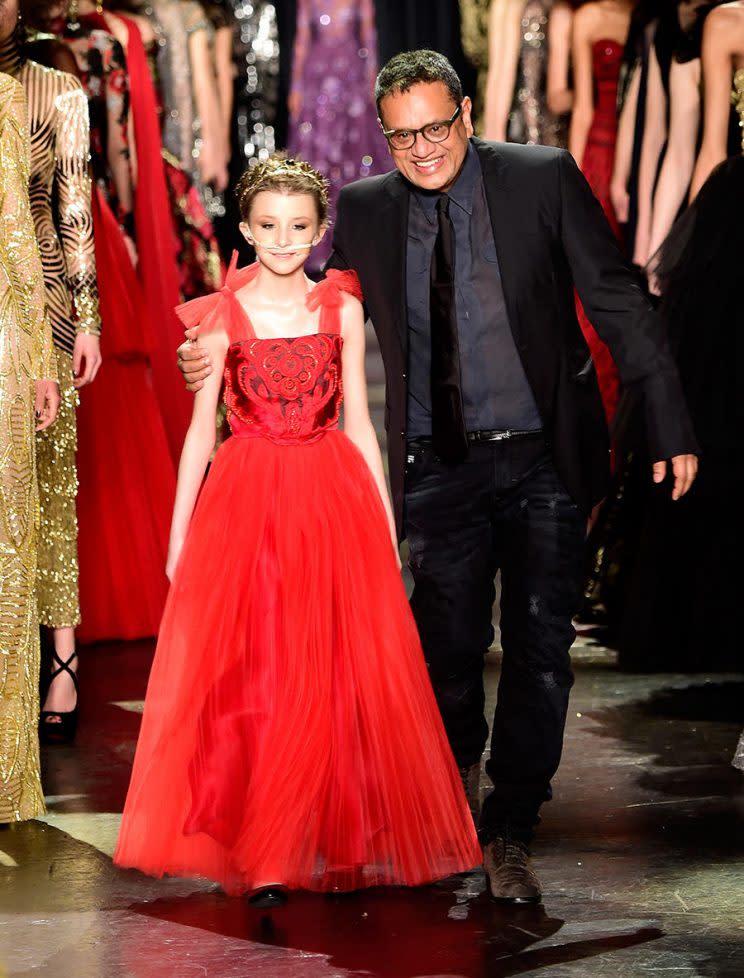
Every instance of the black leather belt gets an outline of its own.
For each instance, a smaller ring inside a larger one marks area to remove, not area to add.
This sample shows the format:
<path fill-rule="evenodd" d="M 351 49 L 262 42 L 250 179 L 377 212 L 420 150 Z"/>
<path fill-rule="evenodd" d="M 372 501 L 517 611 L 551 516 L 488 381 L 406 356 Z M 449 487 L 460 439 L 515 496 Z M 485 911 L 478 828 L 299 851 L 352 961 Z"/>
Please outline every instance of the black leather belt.
<path fill-rule="evenodd" d="M 507 429 L 505 430 L 479 430 L 467 433 L 467 437 L 468 441 L 473 443 L 499 441 L 520 438 L 542 436 L 542 430 L 521 430 Z"/>
<path fill-rule="evenodd" d="M 520 438 L 535 437 L 542 437 L 544 432 L 540 429 L 536 430 L 494 429 L 488 429 L 486 430 L 478 430 L 467 433 L 467 438 L 470 443 L 495 442 Z M 408 444 L 413 447 L 420 446 L 430 446 L 432 443 L 432 437 L 416 437 L 409 440 Z"/>

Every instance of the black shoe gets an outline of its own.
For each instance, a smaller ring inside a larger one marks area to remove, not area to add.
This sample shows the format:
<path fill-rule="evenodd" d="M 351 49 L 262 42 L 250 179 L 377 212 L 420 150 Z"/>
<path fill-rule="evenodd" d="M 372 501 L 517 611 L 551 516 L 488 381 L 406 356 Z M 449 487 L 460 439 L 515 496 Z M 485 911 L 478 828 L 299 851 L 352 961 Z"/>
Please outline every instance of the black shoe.
<path fill-rule="evenodd" d="M 285 887 L 278 885 L 269 885 L 271 886 L 262 887 L 253 892 L 247 900 L 250 906 L 260 909 L 275 909 L 286 906 L 288 899 L 288 893 Z"/>
<path fill-rule="evenodd" d="M 76 704 L 72 711 L 41 711 L 39 722 L 39 739 L 42 744 L 61 744 L 73 742 L 76 736 L 78 713 L 77 697 L 78 693 L 78 683 L 77 674 L 70 667 L 77 657 L 76 649 L 66 661 L 61 660 L 55 649 L 52 653 L 52 661 L 60 664 L 53 671 L 50 678 L 49 687 L 61 673 L 66 672 L 71 676 L 76 695 Z"/>

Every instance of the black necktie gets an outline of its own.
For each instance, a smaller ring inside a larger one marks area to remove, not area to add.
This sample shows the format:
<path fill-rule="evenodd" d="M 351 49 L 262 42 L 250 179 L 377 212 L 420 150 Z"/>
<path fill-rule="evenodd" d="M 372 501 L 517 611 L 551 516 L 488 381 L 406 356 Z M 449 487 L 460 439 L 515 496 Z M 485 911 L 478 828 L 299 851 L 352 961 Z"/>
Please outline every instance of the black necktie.
<path fill-rule="evenodd" d="M 437 201 L 438 231 L 432 256 L 430 294 L 432 438 L 434 450 L 442 460 L 452 463 L 462 461 L 467 454 L 468 446 L 462 400 L 459 349 L 454 292 L 455 252 L 455 233 L 449 214 L 449 197 L 443 193 Z"/>

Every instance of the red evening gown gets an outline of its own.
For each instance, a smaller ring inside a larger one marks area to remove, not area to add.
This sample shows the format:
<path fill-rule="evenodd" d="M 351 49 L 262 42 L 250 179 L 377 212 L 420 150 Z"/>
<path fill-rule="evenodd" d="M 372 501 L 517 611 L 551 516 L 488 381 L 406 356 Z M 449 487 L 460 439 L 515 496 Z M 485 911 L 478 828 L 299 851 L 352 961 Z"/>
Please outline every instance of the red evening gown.
<path fill-rule="evenodd" d="M 144 296 L 119 227 L 120 216 L 107 151 L 111 138 L 117 134 L 123 151 L 126 147 L 129 115 L 128 80 L 123 50 L 112 34 L 102 28 L 100 15 L 91 13 L 66 28 L 63 37 L 75 55 L 88 102 L 91 128 L 92 205 L 97 274 L 102 322 L 101 348 L 103 363 L 96 381 L 82 391 L 78 419 L 78 502 L 81 623 L 76 633 L 80 642 L 148 637 L 156 634 L 169 588 L 165 574 L 170 516 L 175 490 L 175 471 L 153 377 L 153 351 L 157 349 L 156 332 L 164 327 L 158 319 L 159 301 Z"/>
<path fill-rule="evenodd" d="M 219 882 L 228 893 L 240 893 L 270 882 L 311 890 L 350 889 L 383 884 L 420 884 L 474 867 L 482 860 L 471 818 L 429 681 L 420 644 L 393 553 L 386 516 L 375 482 L 361 453 L 337 426 L 342 399 L 340 318 L 343 290 L 359 292 L 355 274 L 334 271 L 308 294 L 308 309 L 320 309 L 319 333 L 288 339 L 258 339 L 234 293 L 256 273 L 256 265 L 236 272 L 234 256 L 224 289 L 180 307 L 185 324 L 226 328 L 231 341 L 225 364 L 225 398 L 232 435 L 218 450 L 196 508 L 167 604 L 146 697 L 143 722 L 114 861 L 156 875 L 203 876 Z"/>
<path fill-rule="evenodd" d="M 127 64 L 130 81 L 130 101 L 137 150 L 138 176 L 135 198 L 135 219 L 139 260 L 137 271 L 142 290 L 147 298 L 153 325 L 150 354 L 154 388 L 162 416 L 171 454 L 177 466 L 193 407 L 193 397 L 187 390 L 176 364 L 174 352 L 183 341 L 183 330 L 173 307 L 180 301 L 180 273 L 177 261 L 179 246 L 173 221 L 163 158 L 156 94 L 148 66 L 144 45 L 137 24 L 123 17 L 128 31 Z"/>
<path fill-rule="evenodd" d="M 175 472 L 150 370 L 147 308 L 117 222 L 98 186 L 93 187 L 92 206 L 98 281 L 103 331 L 101 346 L 103 361 L 96 381 L 83 390 L 77 416 L 79 489 L 78 495 L 81 622 L 76 633 L 81 642 L 149 637 L 157 633 L 169 587 L 165 573 L 170 519 L 175 491 Z"/>
<path fill-rule="evenodd" d="M 593 46 L 593 73 L 596 85 L 594 113 L 581 165 L 582 172 L 600 203 L 616 237 L 621 240 L 620 229 L 610 196 L 610 186 L 614 162 L 618 120 L 616 104 L 619 75 L 623 57 L 623 45 L 613 40 L 597 40 Z M 579 322 L 590 349 L 598 380 L 608 424 L 612 421 L 619 397 L 619 380 L 617 370 L 609 350 L 599 337 L 587 316 L 577 295 L 576 303 Z"/>

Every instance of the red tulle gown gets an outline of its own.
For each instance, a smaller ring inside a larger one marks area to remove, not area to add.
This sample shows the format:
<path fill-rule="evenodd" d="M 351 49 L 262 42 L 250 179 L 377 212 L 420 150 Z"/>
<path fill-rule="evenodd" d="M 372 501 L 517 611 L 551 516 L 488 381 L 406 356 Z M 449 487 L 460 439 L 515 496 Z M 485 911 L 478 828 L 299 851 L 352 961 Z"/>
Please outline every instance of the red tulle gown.
<path fill-rule="evenodd" d="M 219 449 L 198 502 L 166 608 L 146 698 L 143 722 L 114 862 L 155 875 L 203 876 L 219 882 L 228 893 L 239 893 L 270 882 L 314 890 L 348 889 L 385 884 L 420 884 L 477 866 L 481 858 L 472 821 L 428 678 L 420 644 L 393 553 L 386 516 L 376 485 L 361 453 L 337 427 L 342 399 L 340 313 L 344 290 L 359 290 L 355 274 L 333 272 L 309 294 L 308 309 L 320 309 L 319 332 L 291 339 L 258 339 L 233 292 L 257 273 L 255 265 L 236 273 L 234 256 L 225 289 L 180 308 L 186 324 L 226 328 L 231 340 L 225 367 L 225 398 L 232 435 Z"/>
<path fill-rule="evenodd" d="M 175 472 L 153 384 L 144 325 L 146 307 L 116 220 L 97 187 L 93 187 L 93 212 L 96 257 L 103 330 L 101 345 L 103 363 L 95 382 L 81 391 L 81 405 L 78 411 L 78 495 L 81 622 L 76 635 L 81 642 L 148 637 L 157 633 L 168 590 L 165 570 L 171 509 L 175 492 Z"/>
<path fill-rule="evenodd" d="M 618 120 L 617 115 L 617 90 L 624 49 L 623 45 L 613 40 L 597 40 L 593 46 L 593 73 L 595 81 L 595 109 L 581 165 L 581 169 L 602 207 L 616 237 L 621 240 L 619 224 L 610 198 L 610 186 L 614 162 Z M 577 296 L 576 304 L 579 322 L 590 349 L 597 375 L 608 424 L 612 421 L 619 397 L 619 379 L 616 367 L 608 348 L 596 333 Z"/>

